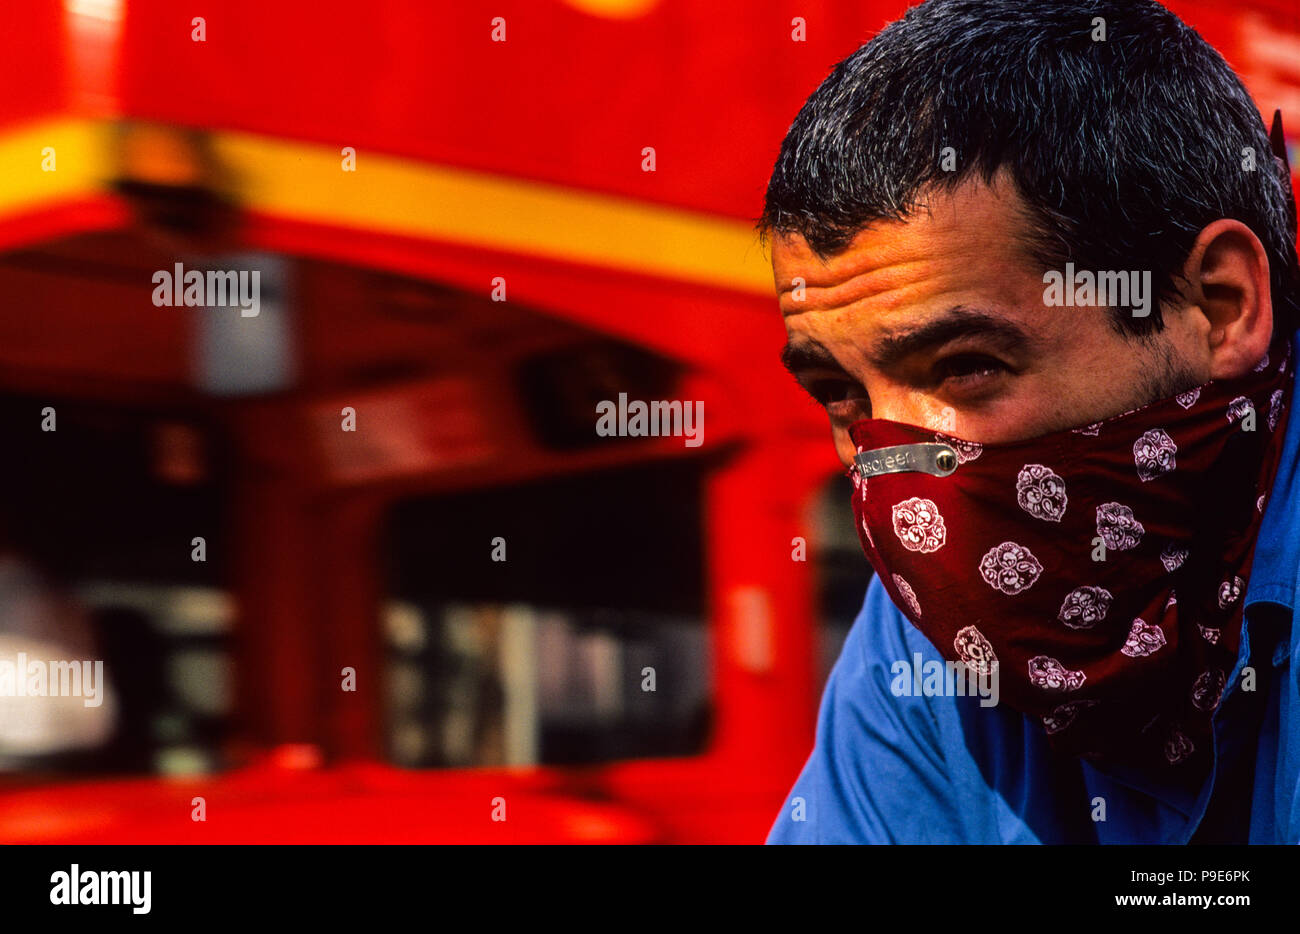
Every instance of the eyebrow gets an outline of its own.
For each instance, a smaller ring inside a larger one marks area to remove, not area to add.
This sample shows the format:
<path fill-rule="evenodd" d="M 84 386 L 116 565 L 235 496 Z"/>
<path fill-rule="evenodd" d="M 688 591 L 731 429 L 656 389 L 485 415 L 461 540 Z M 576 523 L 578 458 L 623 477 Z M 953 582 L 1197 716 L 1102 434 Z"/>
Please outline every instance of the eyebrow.
<path fill-rule="evenodd" d="M 785 369 L 797 378 L 800 371 L 812 369 L 845 372 L 843 368 L 825 346 L 814 340 L 806 339 L 797 342 L 787 343 L 781 353 L 781 362 Z"/>
<path fill-rule="evenodd" d="M 1030 336 L 1019 326 L 1012 321 L 986 311 L 965 306 L 955 306 L 935 318 L 917 327 L 885 335 L 877 340 L 876 345 L 867 355 L 876 368 L 885 370 L 911 355 L 938 347 L 962 337 L 978 336 L 990 339 L 1004 352 L 1021 351 L 1033 344 Z"/>
<path fill-rule="evenodd" d="M 940 346 L 962 337 L 979 336 L 990 338 L 1004 352 L 1023 350 L 1032 346 L 1033 341 L 1025 331 L 1010 320 L 980 309 L 958 305 L 920 326 L 885 335 L 878 340 L 875 348 L 868 353 L 868 358 L 877 369 L 888 369 L 910 355 Z M 797 378 L 802 370 L 813 370 L 847 373 L 831 352 L 817 340 L 804 339 L 786 344 L 780 354 L 783 367 Z"/>

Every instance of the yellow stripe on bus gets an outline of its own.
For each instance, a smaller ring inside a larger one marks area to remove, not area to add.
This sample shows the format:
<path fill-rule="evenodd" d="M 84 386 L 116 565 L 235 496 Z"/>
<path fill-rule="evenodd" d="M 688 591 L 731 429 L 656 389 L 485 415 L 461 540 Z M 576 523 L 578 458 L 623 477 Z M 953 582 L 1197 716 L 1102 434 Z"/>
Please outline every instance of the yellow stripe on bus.
<path fill-rule="evenodd" d="M 769 295 L 773 294 L 772 271 L 748 222 L 625 198 L 368 152 L 357 152 L 354 171 L 344 171 L 341 148 L 227 131 L 213 131 L 207 136 L 219 165 L 238 186 L 234 197 L 251 210 L 291 219 L 485 247 Z M 0 217 L 103 191 L 117 166 L 115 128 L 110 124 L 68 119 L 31 126 L 0 136 Z M 53 147 L 57 169 L 48 173 L 41 170 L 43 148 Z"/>

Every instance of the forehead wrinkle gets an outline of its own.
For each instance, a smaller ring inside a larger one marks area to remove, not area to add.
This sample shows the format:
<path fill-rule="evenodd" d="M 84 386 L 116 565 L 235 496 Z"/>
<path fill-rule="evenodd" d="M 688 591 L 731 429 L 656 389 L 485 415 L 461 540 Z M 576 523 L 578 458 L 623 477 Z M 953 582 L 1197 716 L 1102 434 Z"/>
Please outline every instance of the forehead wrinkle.
<path fill-rule="evenodd" d="M 810 311 L 853 310 L 856 305 L 902 292 L 921 289 L 942 273 L 933 260 L 917 259 L 901 261 L 863 271 L 829 285 L 805 284 L 805 298 L 792 307 L 782 307 L 782 314 L 788 317 Z M 780 298 L 784 298 L 793 290 L 792 286 L 779 292 Z"/>
<path fill-rule="evenodd" d="M 863 274 L 923 256 L 929 236 L 920 236 L 907 222 L 892 222 L 887 230 L 878 229 L 873 225 L 859 231 L 840 252 L 824 259 L 816 254 L 802 241 L 789 241 L 773 250 L 774 272 L 779 271 L 774 267 L 786 267 L 780 271 L 788 277 L 801 274 L 809 285 L 843 282 Z"/>

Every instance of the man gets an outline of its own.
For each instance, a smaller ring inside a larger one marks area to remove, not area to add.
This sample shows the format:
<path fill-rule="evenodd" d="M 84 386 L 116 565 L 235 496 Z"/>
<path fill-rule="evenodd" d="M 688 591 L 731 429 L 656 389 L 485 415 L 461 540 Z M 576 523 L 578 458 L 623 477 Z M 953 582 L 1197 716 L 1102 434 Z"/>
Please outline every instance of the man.
<path fill-rule="evenodd" d="M 840 63 L 801 109 L 780 149 L 761 218 L 789 338 L 783 360 L 802 387 L 827 409 L 838 454 L 852 472 L 858 533 L 876 574 L 824 692 L 813 750 L 770 834 L 769 842 L 1300 843 L 1300 626 L 1293 625 L 1300 558 L 1300 419 L 1291 416 L 1299 275 L 1290 176 L 1246 91 L 1220 56 L 1170 12 L 1148 0 L 929 0 Z"/>

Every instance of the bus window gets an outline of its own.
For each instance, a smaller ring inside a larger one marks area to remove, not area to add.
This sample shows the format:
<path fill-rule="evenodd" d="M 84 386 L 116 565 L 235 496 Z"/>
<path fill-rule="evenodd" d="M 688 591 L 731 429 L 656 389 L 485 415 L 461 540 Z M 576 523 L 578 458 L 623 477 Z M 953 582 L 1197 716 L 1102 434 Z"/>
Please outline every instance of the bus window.
<path fill-rule="evenodd" d="M 89 608 L 99 634 L 112 647 L 109 668 L 118 696 L 123 699 L 121 733 L 108 761 L 93 762 L 101 771 L 117 769 L 171 774 L 195 774 L 219 771 L 224 765 L 219 751 L 233 707 L 233 673 L 231 655 L 231 632 L 234 622 L 234 600 L 221 589 L 96 580 L 84 583 L 76 589 L 80 602 Z"/>
<path fill-rule="evenodd" d="M 390 601 L 385 616 L 388 691 L 387 730 L 389 756 L 396 764 L 418 768 L 542 764 L 572 764 L 700 753 L 707 739 L 710 712 L 709 647 L 704 623 L 699 464 L 694 463 L 604 471 L 509 488 L 409 500 L 395 506 L 389 523 Z"/>
<path fill-rule="evenodd" d="M 867 586 L 874 572 L 862 551 L 855 527 L 850 501 L 854 486 L 848 477 L 837 474 L 823 487 L 814 504 L 812 552 L 815 556 L 818 630 L 817 653 L 818 664 L 817 681 L 819 694 L 838 656 L 844 641 L 863 604 Z"/>
<path fill-rule="evenodd" d="M 0 397 L 0 432 L 19 440 L 20 455 L 0 460 L 0 484 L 9 494 L 0 508 L 0 639 L 6 659 L 22 656 L 40 666 L 82 666 L 84 680 L 50 687 L 48 696 L 4 697 L 0 704 L 0 769 L 16 773 L 113 773 L 204 772 L 221 768 L 220 751 L 230 707 L 229 634 L 233 605 L 224 590 L 223 472 L 208 429 L 177 415 L 67 400 L 9 395 Z M 203 560 L 195 559 L 195 536 L 203 538 Z"/>

